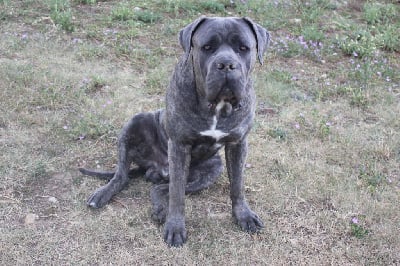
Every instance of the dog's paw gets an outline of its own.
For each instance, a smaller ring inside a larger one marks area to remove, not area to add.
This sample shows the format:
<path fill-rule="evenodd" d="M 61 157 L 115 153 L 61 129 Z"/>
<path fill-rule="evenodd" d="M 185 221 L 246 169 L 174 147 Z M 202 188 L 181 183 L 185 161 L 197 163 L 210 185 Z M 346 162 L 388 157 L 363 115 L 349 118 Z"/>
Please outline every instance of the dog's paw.
<path fill-rule="evenodd" d="M 178 219 L 174 218 L 172 219 L 168 219 L 164 227 L 164 241 L 171 247 L 179 247 L 183 245 L 186 241 L 187 240 L 187 236 L 184 219 Z"/>
<path fill-rule="evenodd" d="M 151 216 L 153 220 L 157 222 L 162 224 L 165 223 L 168 211 L 168 205 L 169 197 L 168 199 L 169 184 L 163 184 L 159 185 L 156 185 L 152 188 L 150 193 L 152 204 L 152 214 Z"/>
<path fill-rule="evenodd" d="M 148 181 L 153 182 L 151 183 L 157 184 L 161 183 L 163 181 L 163 177 L 161 176 L 157 170 L 151 168 L 147 170 L 145 174 L 145 179 Z"/>
<path fill-rule="evenodd" d="M 155 206 L 154 204 L 153 209 L 151 216 L 154 221 L 161 224 L 165 223 L 167 214 L 167 208 L 169 208 L 165 205 L 159 205 Z"/>
<path fill-rule="evenodd" d="M 87 205 L 92 208 L 100 208 L 106 205 L 110 200 L 113 195 L 108 189 L 107 186 L 103 186 L 98 189 L 91 195 L 87 201 Z"/>
<path fill-rule="evenodd" d="M 233 207 L 233 216 L 236 222 L 241 228 L 242 230 L 247 232 L 254 233 L 260 231 L 264 226 L 263 222 L 262 221 L 255 212 L 254 212 L 248 207 L 246 203 L 242 203 L 244 204 L 237 204 L 237 205 Z"/>

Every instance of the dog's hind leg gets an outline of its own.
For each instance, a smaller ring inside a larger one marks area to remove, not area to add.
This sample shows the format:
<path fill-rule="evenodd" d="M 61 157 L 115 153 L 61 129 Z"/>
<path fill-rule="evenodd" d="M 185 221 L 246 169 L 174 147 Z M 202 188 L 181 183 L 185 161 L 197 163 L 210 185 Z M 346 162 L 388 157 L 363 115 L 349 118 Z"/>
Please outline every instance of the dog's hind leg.
<path fill-rule="evenodd" d="M 196 165 L 191 165 L 189 175 L 185 189 L 185 193 L 188 194 L 197 192 L 207 188 L 216 182 L 217 178 L 222 174 L 223 168 L 222 161 L 219 155 L 217 154 L 207 160 L 194 164 Z"/>
<path fill-rule="evenodd" d="M 128 173 L 129 175 L 129 170 L 132 160 L 129 155 L 129 151 L 127 145 L 126 146 L 128 136 L 125 134 L 121 134 L 118 144 L 119 157 L 117 170 L 112 179 L 105 185 L 99 188 L 91 195 L 87 201 L 88 206 L 95 208 L 100 208 L 107 204 L 112 197 L 126 186 L 129 180 Z"/>
<path fill-rule="evenodd" d="M 222 160 L 219 155 L 214 155 L 213 157 L 205 161 L 190 166 L 189 175 L 185 189 L 185 193 L 188 194 L 197 192 L 207 188 L 215 183 L 215 182 L 221 174 L 223 170 Z M 169 199 L 168 195 L 169 191 L 169 184 L 160 184 L 154 186 L 151 190 L 151 199 L 153 207 L 152 215 L 152 219 L 160 223 L 164 223 L 165 222 L 168 210 L 168 205 Z"/>

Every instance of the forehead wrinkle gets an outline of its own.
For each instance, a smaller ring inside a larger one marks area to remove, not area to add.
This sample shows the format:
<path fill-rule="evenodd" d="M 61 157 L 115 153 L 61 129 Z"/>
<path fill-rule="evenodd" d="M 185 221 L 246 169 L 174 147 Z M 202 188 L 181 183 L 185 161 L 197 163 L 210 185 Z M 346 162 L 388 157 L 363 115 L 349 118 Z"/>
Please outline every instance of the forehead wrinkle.
<path fill-rule="evenodd" d="M 245 44 L 252 48 L 256 45 L 256 39 L 252 30 L 247 23 L 242 23 L 241 24 L 242 20 L 237 18 L 220 18 L 216 17 L 214 18 L 210 18 L 201 25 L 193 36 L 194 44 L 203 45 L 210 42 L 217 41 L 225 40 L 230 41 L 234 38 L 238 38 Z M 249 30 L 241 31 L 239 30 L 241 25 L 247 28 Z M 207 39 L 202 38 L 207 35 Z"/>

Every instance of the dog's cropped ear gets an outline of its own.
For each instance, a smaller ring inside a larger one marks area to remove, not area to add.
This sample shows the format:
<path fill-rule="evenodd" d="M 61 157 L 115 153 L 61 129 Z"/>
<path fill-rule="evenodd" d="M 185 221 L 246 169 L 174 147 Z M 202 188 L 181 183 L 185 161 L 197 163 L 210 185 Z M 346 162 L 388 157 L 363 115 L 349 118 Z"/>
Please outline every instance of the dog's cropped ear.
<path fill-rule="evenodd" d="M 182 29 L 179 33 L 179 41 L 184 51 L 185 55 L 185 62 L 188 60 L 190 53 L 192 45 L 192 39 L 193 35 L 198 27 L 200 26 L 200 24 L 204 22 L 206 18 L 205 16 L 201 16 L 193 22 L 188 25 Z"/>
<path fill-rule="evenodd" d="M 264 28 L 258 24 L 254 22 L 249 18 L 247 17 L 243 17 L 244 21 L 247 22 L 252 29 L 257 41 L 257 51 L 258 59 L 261 65 L 263 64 L 263 55 L 269 44 L 270 39 L 270 35 L 268 31 Z"/>

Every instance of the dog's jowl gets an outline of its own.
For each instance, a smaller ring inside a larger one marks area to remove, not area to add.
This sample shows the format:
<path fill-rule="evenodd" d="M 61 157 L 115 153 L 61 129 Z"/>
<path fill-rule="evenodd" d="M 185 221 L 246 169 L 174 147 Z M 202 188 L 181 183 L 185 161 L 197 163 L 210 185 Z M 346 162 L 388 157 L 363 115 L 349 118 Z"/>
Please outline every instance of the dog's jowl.
<path fill-rule="evenodd" d="M 109 182 L 95 191 L 86 202 L 90 207 L 99 208 L 103 206 L 128 183 L 130 175 L 144 174 L 145 178 L 154 183 L 150 193 L 153 207 L 152 218 L 164 224 L 164 239 L 169 246 L 181 246 L 187 239 L 185 224 L 185 194 L 195 192 L 206 188 L 213 184 L 223 171 L 223 164 L 218 151 L 225 146 L 226 167 L 230 183 L 230 195 L 232 203 L 232 215 L 239 226 L 245 231 L 256 232 L 263 227 L 262 221 L 250 208 L 245 200 L 243 170 L 247 153 L 247 136 L 252 125 L 255 112 L 255 95 L 250 76 L 257 61 L 262 64 L 264 52 L 269 42 L 269 34 L 265 29 L 248 18 L 239 18 L 201 17 L 180 31 L 179 40 L 184 52 L 176 66 L 166 94 L 166 108 L 152 113 L 141 113 L 134 116 L 124 127 L 119 137 L 118 146 L 118 166 L 115 173 L 79 169 L 85 174 L 109 178 Z M 137 167 L 131 169 L 132 163 Z"/>

